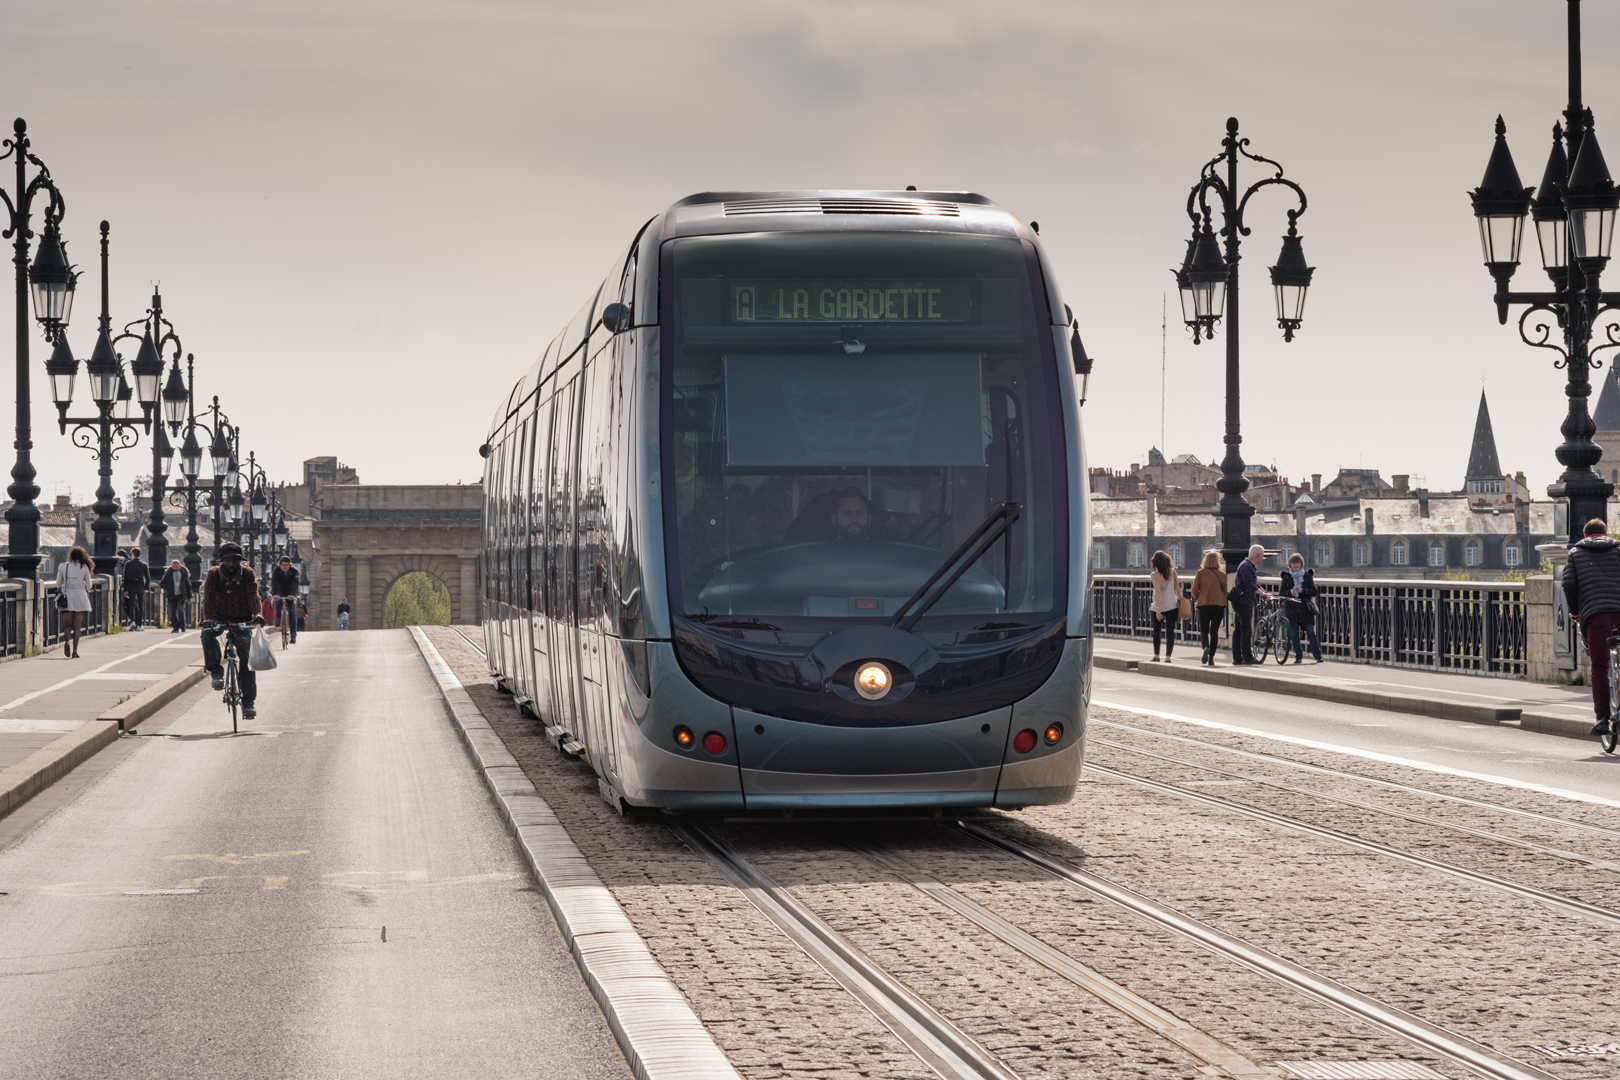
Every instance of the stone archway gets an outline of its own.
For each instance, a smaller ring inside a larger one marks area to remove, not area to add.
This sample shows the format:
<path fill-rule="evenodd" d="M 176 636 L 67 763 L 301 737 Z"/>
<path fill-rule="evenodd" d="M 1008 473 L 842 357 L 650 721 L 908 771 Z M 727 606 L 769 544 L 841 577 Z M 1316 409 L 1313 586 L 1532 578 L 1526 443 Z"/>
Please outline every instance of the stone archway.
<path fill-rule="evenodd" d="M 311 629 L 336 629 L 336 605 L 346 596 L 352 608 L 351 628 L 371 629 L 384 627 L 386 595 L 397 579 L 418 570 L 440 580 L 450 592 L 453 623 L 478 623 L 482 613 L 477 577 L 483 492 L 481 485 L 397 486 L 337 484 L 323 487 L 312 528 L 312 554 L 308 562 L 311 581 L 308 622 Z"/>

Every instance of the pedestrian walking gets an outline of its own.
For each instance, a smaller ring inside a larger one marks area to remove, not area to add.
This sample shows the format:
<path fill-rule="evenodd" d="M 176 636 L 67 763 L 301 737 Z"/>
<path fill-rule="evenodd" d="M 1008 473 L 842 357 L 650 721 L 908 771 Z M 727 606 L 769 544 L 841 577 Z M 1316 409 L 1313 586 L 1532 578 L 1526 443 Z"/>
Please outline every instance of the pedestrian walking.
<path fill-rule="evenodd" d="M 1582 540 L 1569 550 L 1569 556 L 1562 575 L 1562 584 L 1570 612 L 1580 623 L 1590 658 L 1591 684 L 1596 722 L 1590 733 L 1599 736 L 1609 731 L 1616 718 L 1610 716 L 1610 681 L 1616 674 L 1610 670 L 1608 637 L 1620 632 L 1620 544 L 1607 535 L 1607 523 L 1601 519 L 1591 519 L 1584 528 Z"/>
<path fill-rule="evenodd" d="M 1183 602 L 1179 576 L 1169 555 L 1160 549 L 1151 556 L 1150 582 L 1151 588 L 1150 608 L 1152 615 L 1153 662 L 1159 662 L 1161 631 L 1166 635 L 1164 662 L 1171 662 L 1177 628 Z"/>
<path fill-rule="evenodd" d="M 338 629 L 344 631 L 349 630 L 350 616 L 351 608 L 345 596 L 337 607 Z"/>
<path fill-rule="evenodd" d="M 1228 586 L 1228 577 L 1221 568 L 1219 552 L 1212 550 L 1205 553 L 1192 586 L 1192 601 L 1197 609 L 1202 650 L 1201 664 L 1214 667 L 1214 658 L 1218 645 L 1218 633 L 1226 613 Z"/>
<path fill-rule="evenodd" d="M 93 565 L 88 554 L 82 547 L 74 546 L 58 569 L 56 581 L 58 592 L 57 603 L 62 619 L 64 657 L 78 658 L 78 644 L 82 634 L 85 618 L 92 609 L 90 597 L 93 575 Z"/>
<path fill-rule="evenodd" d="M 1260 596 L 1269 597 L 1269 593 L 1259 585 L 1257 567 L 1264 558 L 1264 548 L 1257 544 L 1250 547 L 1248 556 L 1239 565 L 1235 575 L 1236 581 L 1229 595 L 1232 608 L 1233 623 L 1231 635 L 1235 666 L 1251 665 L 1257 663 L 1252 651 L 1254 610 Z"/>
<path fill-rule="evenodd" d="M 1297 666 L 1303 662 L 1302 629 L 1307 637 L 1314 662 L 1322 663 L 1322 654 L 1316 626 L 1317 606 L 1316 601 L 1319 591 L 1315 585 L 1313 571 L 1305 568 L 1303 556 L 1296 552 L 1289 557 L 1287 570 L 1281 574 L 1281 592 L 1288 606 L 1291 644 Z"/>
<path fill-rule="evenodd" d="M 167 611 L 172 633 L 180 633 L 187 629 L 186 622 L 186 609 L 192 595 L 192 587 L 189 573 L 183 566 L 179 559 L 172 561 L 170 567 L 163 571 L 160 583 L 161 592 L 166 602 Z"/>
<path fill-rule="evenodd" d="M 150 584 L 149 570 L 141 559 L 141 550 L 137 547 L 131 547 L 128 559 L 123 568 L 122 593 L 126 620 L 130 629 L 137 632 L 143 631 L 145 598 Z"/>

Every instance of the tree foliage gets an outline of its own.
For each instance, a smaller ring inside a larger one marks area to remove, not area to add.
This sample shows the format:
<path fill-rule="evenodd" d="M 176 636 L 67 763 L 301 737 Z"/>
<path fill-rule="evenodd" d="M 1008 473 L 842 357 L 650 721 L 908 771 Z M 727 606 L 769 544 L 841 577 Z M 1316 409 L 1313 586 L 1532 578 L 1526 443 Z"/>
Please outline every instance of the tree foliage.
<path fill-rule="evenodd" d="M 385 603 L 385 627 L 400 628 L 412 625 L 449 625 L 451 620 L 451 601 L 449 591 L 445 584 L 425 572 L 417 571 L 402 575 L 389 590 Z"/>

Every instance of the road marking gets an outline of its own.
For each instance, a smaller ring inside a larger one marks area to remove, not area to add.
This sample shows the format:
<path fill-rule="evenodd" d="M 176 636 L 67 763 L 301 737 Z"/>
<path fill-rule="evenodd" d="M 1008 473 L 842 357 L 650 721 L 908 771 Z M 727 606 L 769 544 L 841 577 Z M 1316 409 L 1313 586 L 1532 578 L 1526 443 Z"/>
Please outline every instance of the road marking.
<path fill-rule="evenodd" d="M 315 730 L 310 733 L 315 737 L 322 737 L 328 734 L 325 730 Z"/>
<path fill-rule="evenodd" d="M 80 680 L 94 680 L 111 681 L 122 680 L 155 681 L 171 677 L 165 674 L 112 672 L 92 672 L 80 676 Z"/>
<path fill-rule="evenodd" d="M 130 890 L 143 888 L 146 882 L 138 880 L 104 880 L 61 883 L 42 887 L 40 891 L 45 895 L 68 896 L 87 896 L 116 895 Z"/>
<path fill-rule="evenodd" d="M 323 884 L 345 888 L 358 889 L 376 888 L 388 884 L 422 883 L 428 879 L 425 871 L 414 870 L 410 871 L 376 872 L 347 872 L 329 873 L 322 876 Z"/>
<path fill-rule="evenodd" d="M 1620 801 L 1580 792 L 1504 777 L 1457 769 L 1431 763 L 1319 741 L 1284 735 L 1198 718 L 1093 699 L 1092 705 L 1116 710 L 1312 748 L 1411 768 L 1428 772 L 1482 781 L 1500 786 L 1541 793 L 1569 800 L 1611 807 L 1620 808 Z"/>
<path fill-rule="evenodd" d="M 285 888 L 289 879 L 287 876 L 265 876 L 263 890 L 279 890 Z"/>
<path fill-rule="evenodd" d="M 172 647 L 181 647 L 180 643 L 162 643 L 125 657 L 121 657 L 88 672 L 77 675 L 53 685 L 37 691 L 31 692 L 0 706 L 0 712 L 6 711 L 39 697 L 70 685 L 75 682 L 102 673 L 119 664 L 148 654 L 159 648 Z M 185 645 L 184 647 L 195 649 L 194 645 Z"/>
<path fill-rule="evenodd" d="M 122 895 L 139 896 L 187 895 L 198 894 L 201 890 L 197 888 L 175 888 L 173 889 L 128 889 L 120 891 Z"/>
<path fill-rule="evenodd" d="M 185 860 L 217 862 L 232 865 L 238 865 L 258 860 L 302 855 L 311 853 L 308 849 L 281 851 L 243 855 L 228 853 L 222 855 L 204 854 L 176 854 L 162 857 L 167 861 L 181 861 Z"/>
<path fill-rule="evenodd" d="M 216 876 L 204 876 L 191 879 L 185 879 L 179 882 L 175 891 L 180 892 L 195 892 L 200 891 L 203 884 L 213 880 L 231 880 L 231 875 L 218 875 Z"/>
<path fill-rule="evenodd" d="M 21 718 L 0 718 L 0 733 L 67 733 L 77 730 L 86 721 L 80 720 L 29 719 Z"/>

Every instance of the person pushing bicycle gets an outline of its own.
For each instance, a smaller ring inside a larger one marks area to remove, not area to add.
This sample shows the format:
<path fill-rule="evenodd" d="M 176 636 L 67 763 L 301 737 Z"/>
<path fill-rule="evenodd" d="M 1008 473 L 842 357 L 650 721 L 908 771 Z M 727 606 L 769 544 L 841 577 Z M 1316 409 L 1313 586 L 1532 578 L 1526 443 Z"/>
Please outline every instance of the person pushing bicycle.
<path fill-rule="evenodd" d="M 284 554 L 280 559 L 278 565 L 271 573 L 271 590 L 274 598 L 278 622 L 284 618 L 288 625 L 289 643 L 296 643 L 297 631 L 297 601 L 300 583 L 298 572 L 293 569 L 290 557 Z"/>
<path fill-rule="evenodd" d="M 237 543 L 227 542 L 218 547 L 215 564 L 204 579 L 199 617 L 205 666 L 211 676 L 213 690 L 224 690 L 224 672 L 219 635 L 227 631 L 235 643 L 244 719 L 255 719 L 256 673 L 248 665 L 253 627 L 264 622 L 259 610 L 258 588 L 253 570 L 244 564 L 242 548 Z"/>
<path fill-rule="evenodd" d="M 1569 550 L 1569 557 L 1562 576 L 1562 585 L 1571 615 L 1579 621 L 1589 654 L 1594 708 L 1597 721 L 1589 734 L 1602 735 L 1608 733 L 1616 718 L 1611 716 L 1610 680 L 1616 674 L 1610 670 L 1610 637 L 1620 632 L 1620 543 L 1609 537 L 1606 521 L 1594 518 L 1585 525 L 1582 540 Z"/>

